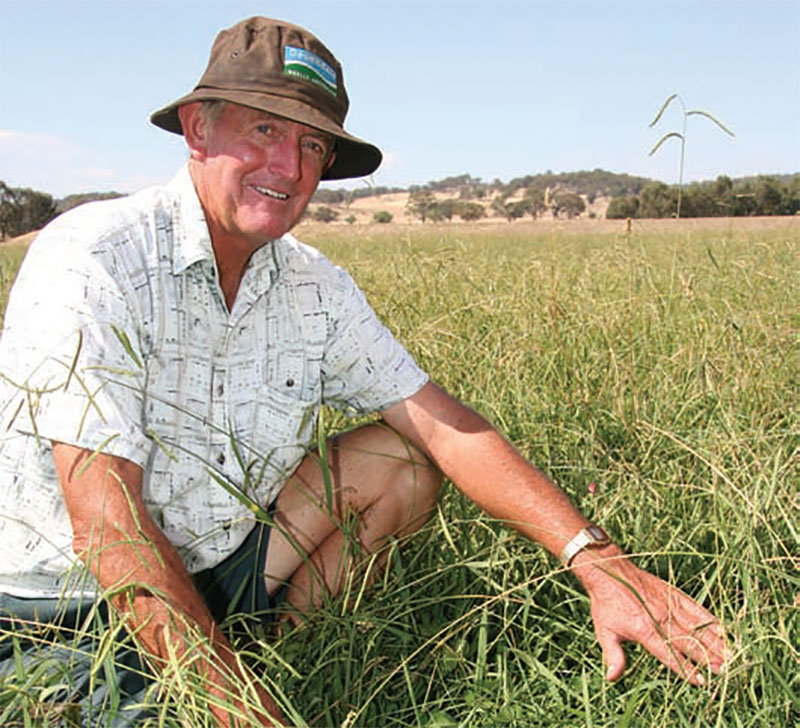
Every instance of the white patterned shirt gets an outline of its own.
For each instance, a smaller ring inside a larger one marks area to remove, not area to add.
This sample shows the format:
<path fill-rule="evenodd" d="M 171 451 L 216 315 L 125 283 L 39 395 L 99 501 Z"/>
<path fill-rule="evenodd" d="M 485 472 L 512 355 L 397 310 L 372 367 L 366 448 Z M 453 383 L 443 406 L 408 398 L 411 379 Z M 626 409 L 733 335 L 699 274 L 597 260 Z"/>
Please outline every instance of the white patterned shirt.
<path fill-rule="evenodd" d="M 254 524 L 247 499 L 263 507 L 272 501 L 307 451 L 321 402 L 360 412 L 380 411 L 416 393 L 428 378 L 378 319 L 349 275 L 318 252 L 288 236 L 267 243 L 252 255 L 230 313 L 224 302 L 205 219 L 186 166 L 171 183 L 126 198 L 81 206 L 57 218 L 31 245 L 9 300 L 0 352 L 0 591 L 20 596 L 60 595 L 75 558 L 71 550 L 72 532 L 52 460 L 51 440 L 126 458 L 144 468 L 143 494 L 148 510 L 181 555 L 190 573 L 216 565 L 239 546 Z"/>

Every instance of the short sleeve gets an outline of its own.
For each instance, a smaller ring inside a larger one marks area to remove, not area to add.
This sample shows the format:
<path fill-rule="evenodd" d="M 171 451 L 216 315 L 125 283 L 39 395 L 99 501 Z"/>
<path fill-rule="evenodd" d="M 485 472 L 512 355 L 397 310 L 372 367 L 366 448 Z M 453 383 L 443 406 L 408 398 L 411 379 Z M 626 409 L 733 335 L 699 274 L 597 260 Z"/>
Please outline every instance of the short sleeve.
<path fill-rule="evenodd" d="M 428 380 L 428 376 L 419 367 L 407 351 L 381 322 L 349 274 L 337 268 L 339 300 L 322 366 L 323 384 L 323 398 L 326 404 L 365 413 L 383 410 L 415 394 Z"/>
<path fill-rule="evenodd" d="M 59 236 L 59 225 L 53 225 L 30 247 L 10 297 L 0 349 L 0 370 L 3 380 L 3 428 L 122 457 L 144 466 L 151 445 L 142 428 L 143 359 L 138 344 L 138 330 L 121 283 L 112 276 L 113 256 L 100 245 L 91 249 L 70 243 L 69 228 L 64 236 Z"/>

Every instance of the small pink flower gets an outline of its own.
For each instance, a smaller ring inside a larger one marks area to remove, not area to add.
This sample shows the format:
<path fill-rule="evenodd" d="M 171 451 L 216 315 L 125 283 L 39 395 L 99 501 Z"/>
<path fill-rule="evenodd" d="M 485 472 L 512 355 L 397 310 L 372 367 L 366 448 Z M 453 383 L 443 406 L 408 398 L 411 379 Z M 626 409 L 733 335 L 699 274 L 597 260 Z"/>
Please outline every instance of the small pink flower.
<path fill-rule="evenodd" d="M 590 494 L 594 494 L 595 493 L 596 485 L 594 482 L 591 482 L 588 487 L 589 492 Z"/>

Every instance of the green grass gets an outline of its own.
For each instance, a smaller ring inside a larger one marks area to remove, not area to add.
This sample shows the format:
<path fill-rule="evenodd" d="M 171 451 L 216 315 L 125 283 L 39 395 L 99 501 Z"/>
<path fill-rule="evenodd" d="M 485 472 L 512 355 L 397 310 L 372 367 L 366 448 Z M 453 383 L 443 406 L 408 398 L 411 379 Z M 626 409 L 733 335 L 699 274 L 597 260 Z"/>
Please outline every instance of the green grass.
<path fill-rule="evenodd" d="M 277 638 L 257 632 L 241 640 L 259 674 L 310 724 L 329 726 L 791 726 L 800 723 L 800 524 L 800 409 L 800 233 L 796 224 L 653 225 L 593 233 L 587 228 L 528 225 L 310 227 L 298 234 L 352 272 L 377 311 L 436 381 L 495 422 L 532 461 L 556 479 L 586 513 L 601 523 L 643 565 L 687 591 L 724 621 L 734 655 L 728 672 L 702 689 L 689 687 L 637 646 L 628 649 L 630 669 L 619 683 L 608 685 L 583 594 L 546 554 L 482 514 L 449 485 L 431 522 L 404 550 L 394 550 L 371 592 L 333 601 L 304 627 Z M 0 707 L 31 705 L 48 683 L 32 687 L 20 677 L 3 685 Z"/>

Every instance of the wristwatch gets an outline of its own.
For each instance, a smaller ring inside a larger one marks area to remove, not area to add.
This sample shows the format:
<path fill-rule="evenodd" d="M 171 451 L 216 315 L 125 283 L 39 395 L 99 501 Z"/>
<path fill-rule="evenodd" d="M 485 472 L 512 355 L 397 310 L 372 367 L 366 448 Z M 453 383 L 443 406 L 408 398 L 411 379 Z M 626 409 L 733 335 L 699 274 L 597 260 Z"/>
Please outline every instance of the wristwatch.
<path fill-rule="evenodd" d="M 587 548 L 599 548 L 607 545 L 611 543 L 610 537 L 597 525 L 592 524 L 580 530 L 563 548 L 559 556 L 561 563 L 565 566 L 569 566 L 573 559 L 582 551 Z"/>

